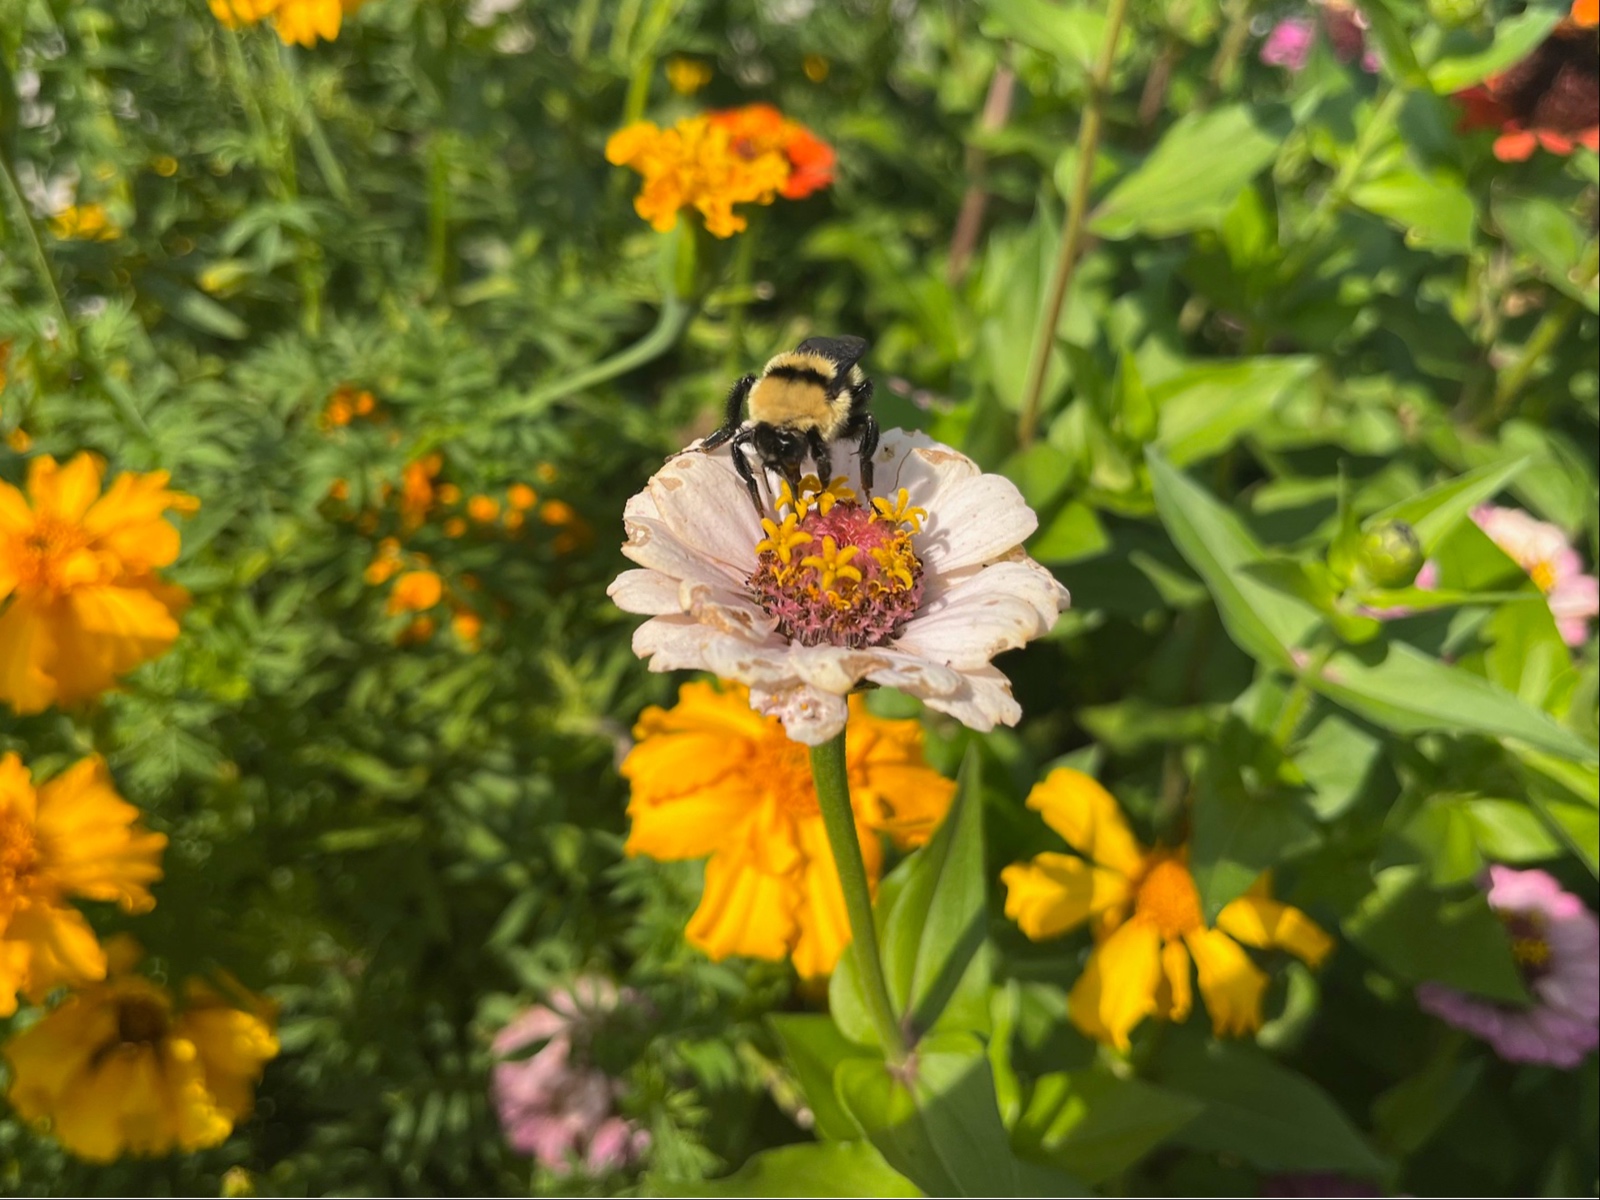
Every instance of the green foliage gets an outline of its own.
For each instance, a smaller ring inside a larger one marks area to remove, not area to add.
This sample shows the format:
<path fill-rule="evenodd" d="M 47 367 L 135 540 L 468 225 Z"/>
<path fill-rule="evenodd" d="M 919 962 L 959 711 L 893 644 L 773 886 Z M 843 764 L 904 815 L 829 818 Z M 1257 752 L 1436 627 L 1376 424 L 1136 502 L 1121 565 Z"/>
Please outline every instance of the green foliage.
<path fill-rule="evenodd" d="M 177 646 L 85 709 L 0 719 L 0 743 L 44 775 L 93 750 L 170 844 L 150 914 L 85 905 L 99 933 L 135 932 L 164 979 L 228 970 L 279 1005 L 283 1049 L 257 1088 L 257 1113 L 211 1151 L 91 1167 L 0 1106 L 0 1189 L 9 1194 L 218 1194 L 247 1174 L 257 1194 L 1259 1194 L 1281 1173 L 1332 1172 L 1400 1194 L 1574 1194 L 1597 1186 L 1595 1055 L 1573 1071 L 1510 1063 L 1417 1009 L 1414 987 L 1436 983 L 1513 1008 L 1535 1000 L 1482 886 L 1489 865 L 1538 866 L 1593 908 L 1600 867 L 1600 657 L 1592 621 L 1572 646 L 1537 579 L 1473 520 L 1480 505 L 1515 506 L 1557 528 L 1592 572 L 1600 533 L 1596 154 L 1496 159 L 1493 132 L 1461 130 L 1456 94 L 1524 60 L 1568 12 L 1565 2 L 1362 2 L 1374 70 L 1326 34 L 1327 6 L 1131 1 L 1113 46 L 1114 5 L 1072 2 L 776 4 L 760 0 L 369 0 L 331 43 L 288 48 L 265 27 L 226 31 L 199 0 L 0 0 L 0 480 L 20 482 L 31 455 L 99 452 L 114 470 L 163 470 L 201 502 L 170 578 L 193 594 Z M 912 1052 L 886 1058 L 851 954 L 823 990 L 776 962 L 710 961 L 683 941 L 700 869 L 625 856 L 627 789 L 616 769 L 641 710 L 674 694 L 631 653 L 632 622 L 608 603 L 624 503 L 662 459 L 711 426 L 730 381 L 812 333 L 863 333 L 883 426 L 922 429 L 1013 480 L 1041 519 L 1028 548 L 1075 596 L 1051 635 L 999 660 L 1026 714 L 1018 729 L 976 734 L 887 691 L 873 708 L 924 722 L 929 762 L 962 782 L 946 824 L 878 881 L 875 910 L 891 1004 Z M 1267 949 L 1263 1028 L 1234 1041 L 1213 1037 L 1203 994 L 1183 1026 L 1145 1020 L 1125 1055 L 1086 1040 L 1066 1001 L 1096 941 L 1086 930 L 1034 945 L 1006 917 L 1000 869 L 1063 844 L 1022 802 L 1053 766 L 1089 770 L 1115 794 L 1144 845 L 1184 849 L 1207 921 L 1262 879 L 1340 941 L 1316 972 Z M 638 1012 L 591 1047 L 649 1148 L 627 1168 L 559 1174 L 511 1151 L 491 1101 L 492 1037 L 515 1013 L 587 973 L 632 989 Z M 837 148 L 836 179 L 815 197 L 749 208 L 750 232 L 717 242 L 690 217 L 658 236 L 632 210 L 637 177 L 605 164 L 605 139 L 628 121 L 769 101 Z M 441 575 L 452 599 L 425 637 L 363 576 L 390 537 Z M 1260 20 L 1306 15 L 1321 29 L 1299 71 L 1262 63 Z M 431 457 L 460 499 L 403 514 L 405 474 Z M 69 204 L 102 205 L 116 237 L 59 237 L 50 220 Z M 673 92 L 665 67 L 677 55 L 712 68 L 703 93 Z M 373 414 L 334 423 L 327 404 L 341 387 L 373 394 Z M 1080 127 L 1097 126 L 1083 210 L 1073 212 Z M 503 519 L 513 484 L 565 506 Z M 472 495 L 502 503 L 493 522 L 465 518 Z M 476 639 L 447 628 L 455 611 L 482 622 Z M 1056 275 L 1078 221 L 1070 279 Z"/>

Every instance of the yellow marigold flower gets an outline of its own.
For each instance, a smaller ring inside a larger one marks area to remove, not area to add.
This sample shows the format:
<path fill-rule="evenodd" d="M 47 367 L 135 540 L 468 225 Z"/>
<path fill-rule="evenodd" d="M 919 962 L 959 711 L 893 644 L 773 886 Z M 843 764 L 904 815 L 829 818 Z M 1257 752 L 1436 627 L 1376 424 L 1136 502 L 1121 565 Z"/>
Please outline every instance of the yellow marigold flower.
<path fill-rule="evenodd" d="M 1269 981 L 1240 945 L 1286 949 L 1315 967 L 1332 951 L 1334 941 L 1302 912 L 1269 898 L 1265 879 L 1221 910 L 1215 927 L 1207 927 L 1185 852 L 1144 849 L 1135 839 L 1112 796 L 1092 778 L 1075 770 L 1057 769 L 1033 789 L 1026 802 L 1082 856 L 1046 852 L 1003 869 L 1007 913 L 1033 941 L 1053 938 L 1092 920 L 1097 945 L 1069 997 L 1069 1015 L 1083 1033 L 1127 1050 L 1131 1030 L 1147 1017 L 1182 1022 L 1192 1008 L 1190 958 L 1198 970 L 1199 987 L 1217 1035 L 1248 1033 L 1262 1024 L 1261 999 Z"/>
<path fill-rule="evenodd" d="M 69 901 L 71 897 L 117 902 L 128 912 L 146 911 L 155 904 L 148 886 L 161 878 L 160 860 L 167 838 L 138 825 L 139 811 L 116 793 L 105 763 L 97 757 L 85 758 L 36 788 L 18 754 L 0 755 L 0 1017 L 15 1013 L 19 992 L 37 1002 L 56 985 L 86 983 L 105 977 L 106 959 L 91 929 Z"/>
<path fill-rule="evenodd" d="M 105 206 L 98 203 L 89 203 L 69 206 L 51 218 L 49 227 L 53 236 L 61 240 L 109 241 L 119 238 L 121 230 L 113 223 Z"/>
<path fill-rule="evenodd" d="M 112 686 L 115 677 L 168 650 L 178 634 L 177 615 L 187 603 L 187 592 L 161 581 L 155 573 L 178 558 L 179 531 L 163 516 L 168 509 L 191 514 L 199 505 L 193 497 L 167 489 L 168 473 L 120 474 L 101 496 L 102 463 L 82 452 L 62 467 L 50 456 L 39 456 L 29 463 L 26 494 L 0 481 L 0 604 L 10 603 L 0 615 L 0 698 L 21 714 L 90 698 Z"/>
<path fill-rule="evenodd" d="M 255 24 L 272 13 L 278 6 L 279 0 L 209 0 L 209 6 L 213 14 L 225 27 L 232 28 Z"/>
<path fill-rule="evenodd" d="M 174 156 L 162 154 L 151 160 L 151 167 L 158 175 L 164 178 L 169 178 L 175 175 L 180 167 L 178 161 Z"/>
<path fill-rule="evenodd" d="M 499 502 L 490 496 L 479 494 L 470 498 L 467 505 L 467 511 L 470 518 L 480 523 L 487 523 L 493 521 L 499 514 L 500 509 Z"/>
<path fill-rule="evenodd" d="M 20 454 L 26 453 L 32 447 L 32 437 L 19 425 L 7 433 L 5 439 L 6 445 L 14 452 Z M 4 379 L 0 379 L 0 386 L 3 386 Z"/>
<path fill-rule="evenodd" d="M 532 508 L 537 503 L 538 497 L 536 491 L 527 484 L 519 482 L 511 485 L 507 491 L 507 504 L 511 509 L 521 512 Z"/>
<path fill-rule="evenodd" d="M 675 92 L 687 96 L 694 95 L 709 83 L 713 74 L 712 66 L 702 60 L 679 56 L 674 56 L 668 60 L 665 70 L 669 84 Z"/>
<path fill-rule="evenodd" d="M 443 597 L 443 584 L 439 575 L 431 570 L 413 570 L 398 576 L 389 596 L 387 610 L 392 615 L 409 611 L 421 611 L 437 605 Z"/>
<path fill-rule="evenodd" d="M 235 1007 L 217 988 L 190 980 L 181 1007 L 167 989 L 130 971 L 139 952 L 129 939 L 115 939 L 108 946 L 113 976 L 83 989 L 3 1047 L 11 1068 L 10 1103 L 30 1123 L 47 1123 L 66 1150 L 91 1162 L 109 1162 L 125 1154 L 151 1156 L 193 1151 L 220 1143 L 253 1108 L 253 1088 L 265 1064 L 279 1052 L 272 1006 L 232 986 L 252 1007 Z"/>
<path fill-rule="evenodd" d="M 715 959 L 737 954 L 770 959 L 790 957 L 802 978 L 828 975 L 849 941 L 848 919 L 811 776 L 806 747 L 789 739 L 778 721 L 753 712 L 744 686 L 685 683 L 673 709 L 646 708 L 634 731 L 637 741 L 620 770 L 631 783 L 629 853 L 666 861 L 707 857 L 704 894 L 685 932 L 689 941 Z M 858 696 L 851 701 L 847 762 L 858 831 L 870 881 L 875 887 L 883 860 L 879 831 L 904 848 L 924 843 L 947 811 L 955 785 L 924 764 L 921 727 L 914 721 L 880 719 L 868 713 Z"/>

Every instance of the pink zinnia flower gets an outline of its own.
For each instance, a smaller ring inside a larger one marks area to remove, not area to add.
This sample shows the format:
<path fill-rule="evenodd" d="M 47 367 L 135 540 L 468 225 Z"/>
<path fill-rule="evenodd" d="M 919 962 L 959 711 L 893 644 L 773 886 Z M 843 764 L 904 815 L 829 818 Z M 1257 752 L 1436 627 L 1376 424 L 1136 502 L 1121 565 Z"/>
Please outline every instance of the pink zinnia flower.
<path fill-rule="evenodd" d="M 550 1170 L 564 1174 L 580 1166 L 592 1175 L 631 1164 L 650 1145 L 649 1133 L 614 1113 L 613 1106 L 622 1086 L 601 1071 L 581 1064 L 584 1045 L 607 1014 L 638 999 L 630 992 L 621 992 L 607 980 L 588 977 L 577 980 L 571 989 L 554 991 L 547 1005 L 532 1006 L 506 1025 L 493 1041 L 493 1051 L 500 1060 L 493 1069 L 492 1094 L 507 1141 L 519 1153 L 532 1156 Z M 517 1057 L 541 1041 L 543 1045 L 529 1056 Z"/>
<path fill-rule="evenodd" d="M 1538 520 L 1518 509 L 1485 505 L 1472 510 L 1471 517 L 1499 548 L 1522 567 L 1545 595 L 1561 635 L 1570 647 L 1582 645 L 1587 636 L 1588 622 L 1600 614 L 1600 580 L 1584 572 L 1581 558 L 1558 526 Z"/>
<path fill-rule="evenodd" d="M 621 574 L 608 591 L 620 609 L 651 617 L 635 632 L 633 647 L 657 671 L 698 669 L 750 686 L 752 708 L 782 720 L 791 739 L 816 746 L 845 728 L 848 694 L 865 679 L 906 692 L 977 730 L 1016 723 L 1022 713 L 993 657 L 1049 632 L 1069 598 L 1065 588 L 1021 549 L 1038 522 L 1014 484 L 927 437 L 896 430 L 885 434 L 874 459 L 876 494 L 867 501 L 852 453 L 847 474 L 826 483 L 804 481 L 797 498 L 782 484 L 772 507 L 759 517 L 725 447 L 713 453 L 687 452 L 673 457 L 625 507 L 626 554 L 641 567 Z"/>
<path fill-rule="evenodd" d="M 1520 871 L 1497 865 L 1491 866 L 1488 902 L 1507 927 L 1515 957 L 1533 999 L 1531 1007 L 1519 1008 L 1494 1003 L 1430 982 L 1416 988 L 1417 1001 L 1424 1010 L 1490 1043 L 1500 1057 L 1511 1062 L 1546 1064 L 1569 1069 L 1577 1066 L 1600 1042 L 1600 923 L 1576 896 L 1563 890 L 1553 877 L 1541 870 Z"/>
<path fill-rule="evenodd" d="M 1260 59 L 1265 65 L 1283 67 L 1293 72 L 1298 72 L 1304 68 L 1316 36 L 1316 24 L 1310 17 L 1297 16 L 1286 18 L 1275 25 L 1266 38 L 1260 53 Z"/>

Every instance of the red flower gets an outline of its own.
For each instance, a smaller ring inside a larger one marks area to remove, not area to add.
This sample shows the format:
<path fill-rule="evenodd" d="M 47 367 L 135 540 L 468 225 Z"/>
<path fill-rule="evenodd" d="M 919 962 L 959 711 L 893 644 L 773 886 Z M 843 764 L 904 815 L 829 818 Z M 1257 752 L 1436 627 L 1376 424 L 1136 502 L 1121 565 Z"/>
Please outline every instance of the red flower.
<path fill-rule="evenodd" d="M 1463 108 L 1462 129 L 1497 128 L 1501 131 L 1494 144 L 1494 155 L 1502 161 L 1525 161 L 1541 146 L 1552 153 L 1567 155 L 1578 145 L 1600 151 L 1600 69 L 1597 65 L 1597 38 L 1584 24 L 1592 24 L 1594 4 L 1579 0 L 1573 7 L 1573 19 L 1562 23 L 1536 51 L 1509 70 L 1455 96 Z"/>

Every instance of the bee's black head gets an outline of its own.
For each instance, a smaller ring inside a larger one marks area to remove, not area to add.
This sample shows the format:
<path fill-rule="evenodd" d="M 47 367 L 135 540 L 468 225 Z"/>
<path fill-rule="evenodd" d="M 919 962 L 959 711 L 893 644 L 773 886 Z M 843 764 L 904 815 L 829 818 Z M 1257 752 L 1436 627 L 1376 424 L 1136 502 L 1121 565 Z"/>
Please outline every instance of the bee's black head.
<path fill-rule="evenodd" d="M 798 491 L 801 467 L 808 450 L 807 444 L 803 435 L 782 426 L 758 423 L 753 430 L 752 441 L 765 467 L 780 474 L 789 482 L 792 489 Z"/>

